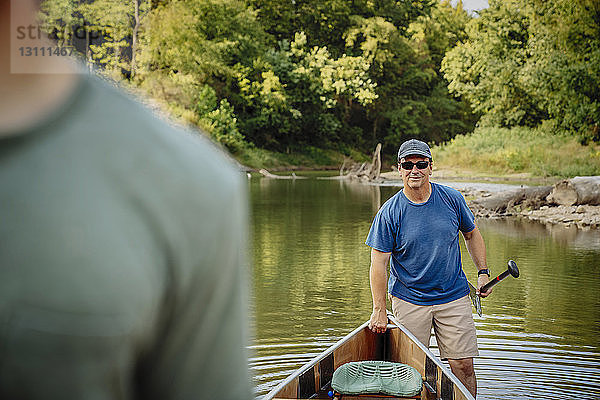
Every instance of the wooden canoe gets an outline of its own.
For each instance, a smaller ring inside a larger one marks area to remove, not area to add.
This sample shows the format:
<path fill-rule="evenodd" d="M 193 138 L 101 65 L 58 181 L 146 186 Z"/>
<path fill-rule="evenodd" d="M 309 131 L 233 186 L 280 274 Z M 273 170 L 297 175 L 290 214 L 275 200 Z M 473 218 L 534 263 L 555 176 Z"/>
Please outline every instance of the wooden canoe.
<path fill-rule="evenodd" d="M 331 388 L 331 380 L 334 370 L 342 364 L 353 361 L 379 360 L 397 362 L 411 365 L 419 371 L 425 380 L 421 394 L 413 398 L 424 400 L 474 400 L 473 397 L 453 373 L 427 348 L 417 340 L 415 336 L 395 320 L 393 316 L 389 315 L 389 329 L 383 334 L 374 334 L 368 327 L 368 321 L 363 324 L 342 339 L 296 371 L 266 395 L 262 400 L 281 399 L 308 399 L 329 398 L 328 393 Z M 375 399 L 388 399 L 391 397 L 374 395 L 354 397 L 344 395 L 343 399 L 354 399 L 358 400 Z"/>

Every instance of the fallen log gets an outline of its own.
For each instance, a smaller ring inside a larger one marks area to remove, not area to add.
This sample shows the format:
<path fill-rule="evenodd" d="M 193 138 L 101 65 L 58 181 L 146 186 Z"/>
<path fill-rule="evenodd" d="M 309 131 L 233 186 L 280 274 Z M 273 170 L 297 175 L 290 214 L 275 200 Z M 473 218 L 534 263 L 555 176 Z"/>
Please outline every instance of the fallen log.
<path fill-rule="evenodd" d="M 264 169 L 259 169 L 259 173 L 263 175 L 264 177 L 272 179 L 304 179 L 307 177 L 297 176 L 293 171 L 291 175 L 275 175 Z"/>
<path fill-rule="evenodd" d="M 600 176 L 583 176 L 561 181 L 555 184 L 553 190 L 547 198 L 547 201 L 552 204 L 564 205 L 566 206 L 587 204 L 588 205 L 600 205 Z"/>
<path fill-rule="evenodd" d="M 495 213 L 503 213 L 517 205 L 521 205 L 525 207 L 538 208 L 546 203 L 546 198 L 552 190 L 552 186 L 542 186 L 538 187 L 527 187 L 501 192 L 491 196 L 474 200 L 470 203 L 476 208 L 482 208 Z"/>
<path fill-rule="evenodd" d="M 546 204 L 546 199 L 548 195 L 552 190 L 552 186 L 540 186 L 538 187 L 534 187 L 526 188 L 523 199 L 521 203 L 523 207 L 535 208 L 539 208 Z"/>

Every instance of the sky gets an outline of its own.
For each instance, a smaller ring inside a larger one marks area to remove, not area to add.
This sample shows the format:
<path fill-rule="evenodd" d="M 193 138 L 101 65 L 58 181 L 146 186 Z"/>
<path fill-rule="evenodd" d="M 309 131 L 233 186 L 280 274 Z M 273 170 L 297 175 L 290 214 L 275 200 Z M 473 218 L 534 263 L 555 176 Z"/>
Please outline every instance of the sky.
<path fill-rule="evenodd" d="M 488 7 L 488 1 L 486 0 L 463 0 L 463 8 L 469 12 L 476 11 L 483 9 Z M 451 2 L 454 6 L 456 4 L 457 0 L 451 0 Z"/>

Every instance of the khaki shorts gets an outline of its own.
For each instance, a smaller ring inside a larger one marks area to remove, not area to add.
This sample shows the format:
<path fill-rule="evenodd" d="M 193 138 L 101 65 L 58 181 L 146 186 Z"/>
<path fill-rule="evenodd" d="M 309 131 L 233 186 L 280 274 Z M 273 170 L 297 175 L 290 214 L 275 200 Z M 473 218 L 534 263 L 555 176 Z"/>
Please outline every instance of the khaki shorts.
<path fill-rule="evenodd" d="M 440 357 L 444 359 L 454 359 L 471 358 L 479 355 L 477 344 L 475 323 L 472 316 L 471 303 L 468 296 L 444 304 L 428 306 L 416 305 L 392 296 L 391 295 L 393 312 L 396 318 L 424 344 L 429 347 L 432 326 L 433 327 L 440 353 Z"/>

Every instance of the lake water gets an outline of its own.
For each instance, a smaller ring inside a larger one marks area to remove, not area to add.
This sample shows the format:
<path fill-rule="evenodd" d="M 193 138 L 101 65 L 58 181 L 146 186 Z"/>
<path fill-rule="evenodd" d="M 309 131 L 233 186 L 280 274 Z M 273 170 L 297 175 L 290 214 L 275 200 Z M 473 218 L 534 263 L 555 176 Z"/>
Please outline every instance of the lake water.
<path fill-rule="evenodd" d="M 371 297 L 368 277 L 370 250 L 364 243 L 371 221 L 381 204 L 400 189 L 392 187 L 379 187 L 339 181 L 310 179 L 292 181 L 252 178 L 249 182 L 251 191 L 254 268 L 252 274 L 253 300 L 251 318 L 255 336 L 252 345 L 251 368 L 255 376 L 256 396 L 261 397 L 297 368 L 337 341 L 370 317 Z M 494 276 L 504 270 L 509 259 L 516 260 L 521 273 L 518 279 L 508 278 L 495 288 L 493 295 L 483 301 L 483 318 L 474 314 L 481 356 L 475 360 L 480 399 L 600 399 L 600 230 L 585 231 L 518 220 L 481 220 L 477 221 L 486 242 L 489 265 Z M 470 281 L 476 281 L 475 269 L 461 239 L 463 266 Z"/>

